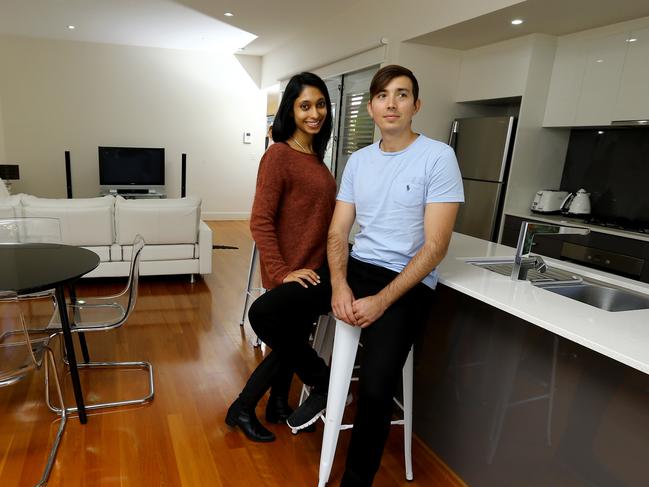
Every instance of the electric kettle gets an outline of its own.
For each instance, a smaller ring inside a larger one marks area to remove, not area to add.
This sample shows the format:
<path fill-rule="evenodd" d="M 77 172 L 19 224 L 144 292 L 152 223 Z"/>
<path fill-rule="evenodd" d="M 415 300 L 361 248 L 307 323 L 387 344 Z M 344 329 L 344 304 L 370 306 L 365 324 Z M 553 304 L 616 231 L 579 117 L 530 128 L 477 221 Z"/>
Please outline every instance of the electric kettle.
<path fill-rule="evenodd" d="M 565 198 L 561 206 L 562 212 L 572 215 L 589 215 L 591 211 L 590 194 L 583 188 L 578 191 L 571 193 Z"/>

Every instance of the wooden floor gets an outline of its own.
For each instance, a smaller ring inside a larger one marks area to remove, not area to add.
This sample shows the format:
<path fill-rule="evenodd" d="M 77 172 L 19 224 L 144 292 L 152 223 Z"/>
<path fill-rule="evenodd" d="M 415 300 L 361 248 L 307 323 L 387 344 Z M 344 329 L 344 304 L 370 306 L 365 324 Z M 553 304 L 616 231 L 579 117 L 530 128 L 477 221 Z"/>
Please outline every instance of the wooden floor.
<path fill-rule="evenodd" d="M 250 330 L 239 326 L 251 245 L 247 222 L 212 222 L 214 243 L 238 249 L 216 249 L 213 253 L 213 273 L 191 285 L 187 276 L 142 278 L 137 306 L 128 323 L 118 330 L 88 336 L 92 359 L 147 360 L 154 364 L 156 393 L 153 403 L 143 407 L 117 410 L 91 415 L 87 425 L 80 425 L 76 417 L 71 418 L 66 429 L 49 485 L 70 487 L 229 486 L 316 486 L 322 430 L 321 422 L 317 432 L 293 436 L 286 426 L 270 425 L 278 439 L 272 444 L 258 444 L 247 441 L 239 431 L 231 429 L 224 424 L 225 412 L 264 352 L 250 346 Z M 42 370 L 20 383 L 0 390 L 0 487 L 33 486 L 40 477 L 58 422 L 44 404 Z M 374 486 L 464 486 L 461 481 L 416 440 L 413 446 L 415 482 L 404 481 L 401 430 L 394 427 Z M 142 392 L 145 375 L 132 371 L 117 375 L 113 372 L 85 373 L 82 378 L 87 396 L 105 400 L 119 394 L 126 396 Z M 123 280 L 83 280 L 78 290 L 79 296 L 106 294 L 124 285 Z M 350 432 L 342 433 L 329 485 L 338 485 Z M 295 379 L 293 394 L 295 402 L 299 385 Z M 68 403 L 72 404 L 68 387 Z"/>

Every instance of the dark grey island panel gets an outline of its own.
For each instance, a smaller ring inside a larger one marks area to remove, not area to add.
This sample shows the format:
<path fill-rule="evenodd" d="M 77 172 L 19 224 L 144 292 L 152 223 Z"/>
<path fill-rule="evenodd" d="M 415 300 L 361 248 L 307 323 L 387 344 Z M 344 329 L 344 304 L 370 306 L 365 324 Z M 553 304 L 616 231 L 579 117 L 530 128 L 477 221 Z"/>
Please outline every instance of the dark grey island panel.
<path fill-rule="evenodd" d="M 537 486 L 649 486 L 649 376 L 641 372 L 441 284 L 436 293 L 434 313 L 415 350 L 415 433 L 472 487 Z"/>

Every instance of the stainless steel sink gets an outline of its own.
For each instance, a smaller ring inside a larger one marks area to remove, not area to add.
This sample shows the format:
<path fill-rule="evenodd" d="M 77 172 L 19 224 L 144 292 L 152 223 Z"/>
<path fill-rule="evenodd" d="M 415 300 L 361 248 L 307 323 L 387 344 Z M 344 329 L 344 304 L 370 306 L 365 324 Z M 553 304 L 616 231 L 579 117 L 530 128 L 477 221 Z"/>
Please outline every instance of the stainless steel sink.
<path fill-rule="evenodd" d="M 525 279 L 534 283 L 540 282 L 573 281 L 577 283 L 582 281 L 581 277 L 569 272 L 548 266 L 544 273 L 534 269 L 530 269 Z M 494 260 L 487 261 L 483 260 L 467 260 L 466 262 L 502 275 L 509 276 L 512 274 L 513 262 L 511 259 L 507 260 Z"/>
<path fill-rule="evenodd" d="M 526 280 L 531 282 L 535 286 L 540 288 L 603 310 L 614 312 L 645 309 L 649 309 L 649 296 L 606 284 L 563 270 L 548 266 L 546 272 L 542 273 L 533 269 L 529 270 Z M 513 258 L 505 258 L 481 259 L 467 259 L 466 263 L 506 276 L 511 276 L 513 264 Z"/>
<path fill-rule="evenodd" d="M 546 290 L 581 302 L 604 310 L 613 312 L 645 309 L 649 309 L 649 296 L 635 293 L 624 289 L 605 286 L 588 282 L 583 282 L 579 284 L 559 285 L 545 284 L 539 287 Z"/>

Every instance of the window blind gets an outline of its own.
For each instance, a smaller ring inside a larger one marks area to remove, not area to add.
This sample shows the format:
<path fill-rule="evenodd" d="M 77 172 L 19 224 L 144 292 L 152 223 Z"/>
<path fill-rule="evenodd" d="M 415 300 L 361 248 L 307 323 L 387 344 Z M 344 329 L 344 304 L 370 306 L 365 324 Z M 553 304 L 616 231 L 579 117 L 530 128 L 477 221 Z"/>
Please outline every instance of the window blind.
<path fill-rule="evenodd" d="M 343 122 L 343 132 L 345 135 L 342 142 L 342 150 L 344 155 L 349 155 L 358 150 L 373 143 L 374 129 L 374 124 L 367 110 L 367 105 L 369 101 L 369 91 L 358 92 L 350 93 L 345 96 L 345 116 Z"/>

